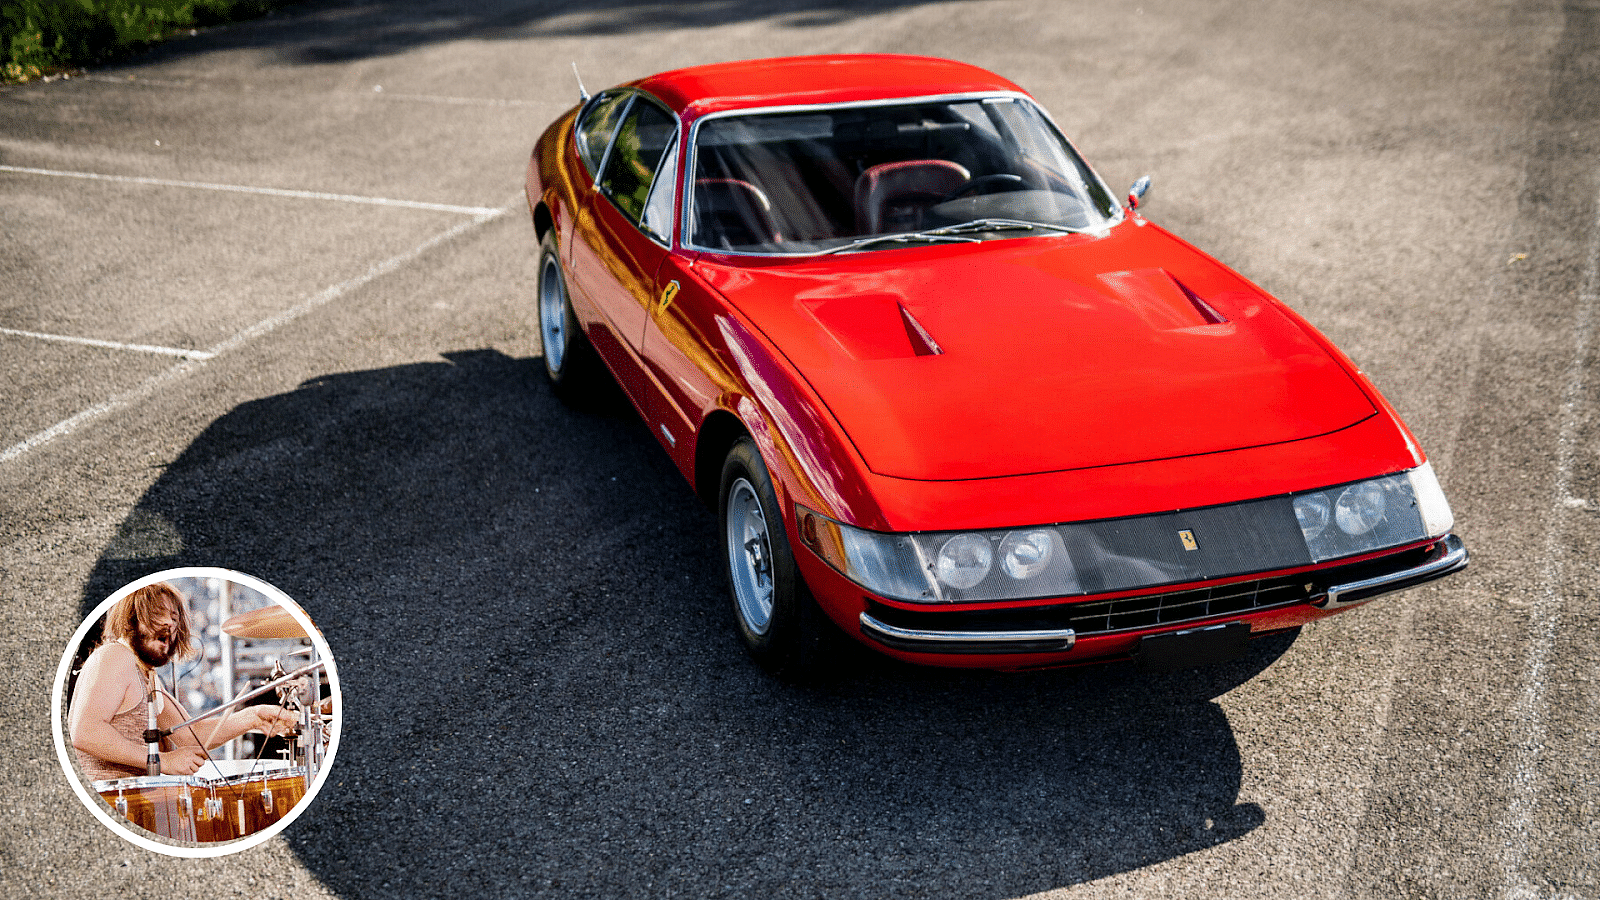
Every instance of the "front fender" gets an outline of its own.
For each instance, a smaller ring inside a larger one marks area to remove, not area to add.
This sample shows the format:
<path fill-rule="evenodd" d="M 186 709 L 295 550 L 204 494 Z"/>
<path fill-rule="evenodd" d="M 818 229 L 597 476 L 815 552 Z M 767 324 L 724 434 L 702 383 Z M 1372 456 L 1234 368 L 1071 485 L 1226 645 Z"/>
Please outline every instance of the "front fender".
<path fill-rule="evenodd" d="M 828 516 L 867 528 L 884 527 L 877 505 L 869 492 L 864 463 L 819 398 L 760 333 L 726 305 L 714 324 L 732 378 L 716 405 L 736 415 L 763 454 L 787 514 L 784 519 L 793 531 L 792 507 L 798 502 Z"/>

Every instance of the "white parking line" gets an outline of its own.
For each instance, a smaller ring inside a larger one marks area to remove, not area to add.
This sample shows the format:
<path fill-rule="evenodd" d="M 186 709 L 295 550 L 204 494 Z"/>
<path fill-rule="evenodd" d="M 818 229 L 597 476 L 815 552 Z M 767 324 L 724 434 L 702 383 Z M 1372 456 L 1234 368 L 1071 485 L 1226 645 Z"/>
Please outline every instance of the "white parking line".
<path fill-rule="evenodd" d="M 58 423 L 0 452 L 0 464 L 4 464 L 77 429 L 90 421 L 133 404 L 151 395 L 160 387 L 193 371 L 209 359 L 240 347 L 309 313 L 326 304 L 406 265 L 432 249 L 502 216 L 511 206 L 485 210 L 468 221 L 459 223 L 404 252 L 374 265 L 362 274 L 321 291 L 293 307 L 252 325 L 223 340 L 205 352 L 206 356 L 188 359 L 148 379 L 127 391 Z"/>
<path fill-rule="evenodd" d="M 496 108 L 565 109 L 574 105 L 578 102 L 575 90 L 571 99 L 565 100 L 524 100 L 489 98 L 478 98 L 389 92 L 379 85 L 373 87 L 374 96 L 389 100 L 451 105 L 492 107 Z"/>
<path fill-rule="evenodd" d="M 1510 722 L 1523 732 L 1514 742 L 1503 847 L 1504 896 L 1509 900 L 1526 900 L 1540 896 L 1521 872 L 1540 789 L 1539 763 L 1546 735 L 1545 714 L 1546 667 L 1558 631 L 1564 600 L 1565 567 L 1560 544 L 1573 510 L 1587 507 L 1586 499 L 1573 496 L 1572 481 L 1581 415 L 1579 406 L 1585 390 L 1589 355 L 1596 323 L 1596 306 L 1600 304 L 1600 197 L 1597 197 L 1588 255 L 1573 328 L 1575 343 L 1562 394 L 1561 423 L 1556 446 L 1556 476 L 1551 515 L 1546 533 L 1539 589 L 1531 601 L 1528 657 L 1520 680 L 1523 690 L 1511 712 Z"/>
<path fill-rule="evenodd" d="M 48 334 L 0 327 L 0 334 L 50 341 L 61 342 L 101 348 L 175 356 L 203 361 L 215 355 L 207 351 L 149 345 L 123 343 L 83 337 Z"/>
<path fill-rule="evenodd" d="M 92 82 L 125 85 L 183 88 L 192 88 L 196 82 L 191 80 L 163 79 L 132 75 L 120 76 L 103 75 L 88 73 L 79 75 L 65 75 L 66 78 Z"/>
<path fill-rule="evenodd" d="M 0 172 L 41 176 L 82 179 L 107 182 L 215 191 L 322 201 L 329 201 L 452 213 L 471 216 L 498 214 L 501 210 L 484 207 L 474 207 L 403 200 L 387 198 L 262 187 L 235 185 L 57 170 L 0 165 Z"/>
<path fill-rule="evenodd" d="M 380 99 L 445 105 L 472 106 L 495 108 L 566 109 L 578 103 L 577 91 L 561 95 L 563 99 L 530 100 L 486 97 L 470 97 L 394 92 L 381 85 L 373 85 L 368 93 L 349 92 L 355 95 L 365 95 Z M 122 76 L 83 74 L 68 77 L 78 80 L 126 86 L 170 88 L 189 90 L 211 86 L 202 80 L 190 79 L 163 79 L 132 75 Z"/>

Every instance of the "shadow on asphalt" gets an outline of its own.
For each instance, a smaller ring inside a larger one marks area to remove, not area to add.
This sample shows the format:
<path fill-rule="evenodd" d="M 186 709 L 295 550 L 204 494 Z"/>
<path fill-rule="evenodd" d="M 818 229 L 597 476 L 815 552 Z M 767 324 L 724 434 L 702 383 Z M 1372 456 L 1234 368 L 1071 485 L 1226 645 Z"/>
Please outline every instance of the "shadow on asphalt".
<path fill-rule="evenodd" d="M 911 669 L 853 650 L 826 682 L 799 687 L 767 677 L 746 659 L 733 634 L 713 547 L 714 523 L 636 417 L 620 405 L 578 414 L 551 398 L 537 360 L 470 350 L 437 362 L 329 376 L 239 407 L 213 424 L 166 468 L 101 557 L 82 602 L 85 612 L 126 581 L 176 565 L 224 566 L 279 586 L 313 615 L 335 653 L 347 712 L 340 749 L 324 791 L 284 835 L 305 866 L 341 896 L 441 896 L 468 885 L 484 896 L 1015 896 L 1114 875 L 1237 838 L 1263 823 L 1263 810 L 1238 800 L 1242 760 L 1224 712 L 1208 698 L 1248 678 L 1287 649 L 1288 640 L 1259 641 L 1252 657 L 1235 666 L 1148 678 L 1125 666 L 1013 675 Z"/>
<path fill-rule="evenodd" d="M 485 0 L 471 3 L 449 0 L 398 3 L 369 0 L 307 0 L 291 3 L 272 16 L 234 27 L 208 30 L 196 38 L 165 44 L 144 58 L 242 48 L 272 50 L 291 63 L 324 64 L 395 55 L 420 47 L 460 40 L 510 40 L 638 34 L 771 19 L 792 28 L 822 27 L 872 17 L 899 9 L 956 2 L 952 0 L 690 0 L 671 3 L 642 3 L 635 0 L 586 0 L 581 4 L 552 0 Z"/>

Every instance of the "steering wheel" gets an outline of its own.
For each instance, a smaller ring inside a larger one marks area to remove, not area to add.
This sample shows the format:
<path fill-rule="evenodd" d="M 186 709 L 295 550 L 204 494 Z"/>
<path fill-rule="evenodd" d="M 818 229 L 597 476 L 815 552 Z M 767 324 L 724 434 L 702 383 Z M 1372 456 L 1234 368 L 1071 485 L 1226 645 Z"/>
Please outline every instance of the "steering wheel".
<path fill-rule="evenodd" d="M 986 193 L 997 192 L 997 186 L 1002 185 L 1010 186 L 999 190 L 1016 190 L 1026 186 L 1026 181 L 1020 176 L 1008 173 L 997 173 L 977 177 L 969 180 L 954 191 L 941 199 L 939 203 L 947 202 L 980 190 Z"/>

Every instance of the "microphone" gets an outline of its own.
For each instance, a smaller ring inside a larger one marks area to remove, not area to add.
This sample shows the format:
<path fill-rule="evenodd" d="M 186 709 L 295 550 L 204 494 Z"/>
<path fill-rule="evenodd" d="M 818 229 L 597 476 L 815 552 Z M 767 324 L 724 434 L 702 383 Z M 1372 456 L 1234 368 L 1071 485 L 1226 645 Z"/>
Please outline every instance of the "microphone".
<path fill-rule="evenodd" d="M 157 725 L 156 697 L 158 688 L 157 673 L 152 669 L 149 678 L 149 685 L 147 701 L 147 728 L 144 734 L 147 745 L 147 775 L 154 776 L 160 775 L 160 732 Z"/>

